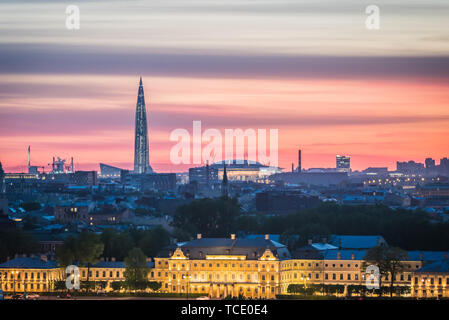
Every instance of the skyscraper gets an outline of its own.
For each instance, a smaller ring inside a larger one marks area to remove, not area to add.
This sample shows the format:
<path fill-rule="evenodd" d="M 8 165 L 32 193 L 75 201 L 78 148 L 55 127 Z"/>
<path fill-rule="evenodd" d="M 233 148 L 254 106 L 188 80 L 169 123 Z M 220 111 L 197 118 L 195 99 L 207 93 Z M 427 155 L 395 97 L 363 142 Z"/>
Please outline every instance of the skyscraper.
<path fill-rule="evenodd" d="M 139 85 L 137 103 L 136 107 L 135 128 L 135 141 L 134 164 L 134 173 L 140 174 L 145 173 L 151 173 L 152 169 L 149 163 L 149 145 L 147 124 L 146 109 L 142 79 L 140 76 L 140 81 Z"/>

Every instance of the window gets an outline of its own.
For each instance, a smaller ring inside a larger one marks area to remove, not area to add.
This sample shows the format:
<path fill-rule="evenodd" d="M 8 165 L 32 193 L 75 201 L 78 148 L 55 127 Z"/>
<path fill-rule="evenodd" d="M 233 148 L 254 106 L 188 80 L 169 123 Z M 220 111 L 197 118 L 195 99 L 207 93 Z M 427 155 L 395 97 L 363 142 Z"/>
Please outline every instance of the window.
<path fill-rule="evenodd" d="M 336 274 L 334 274 L 336 273 L 332 274 L 332 279 L 335 280 L 336 280 Z"/>
<path fill-rule="evenodd" d="M 351 274 L 348 274 L 347 276 L 347 280 L 351 280 Z"/>

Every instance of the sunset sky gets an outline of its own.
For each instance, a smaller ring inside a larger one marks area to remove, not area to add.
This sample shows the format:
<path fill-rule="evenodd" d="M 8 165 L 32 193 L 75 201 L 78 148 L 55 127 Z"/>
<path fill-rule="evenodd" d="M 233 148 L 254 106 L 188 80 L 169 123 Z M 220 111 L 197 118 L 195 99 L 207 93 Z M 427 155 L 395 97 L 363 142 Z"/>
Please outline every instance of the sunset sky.
<path fill-rule="evenodd" d="M 169 141 L 171 131 L 178 128 L 192 129 L 192 120 L 202 120 L 203 129 L 216 128 L 223 131 L 227 128 L 279 129 L 279 165 L 289 170 L 292 161 L 296 164 L 298 147 L 303 150 L 303 167 L 335 167 L 335 154 L 350 154 L 352 168 L 358 170 L 371 166 L 386 166 L 395 170 L 397 160 L 412 160 L 424 162 L 424 157 L 449 158 L 449 1 L 445 0 L 339 0 L 239 0 L 63 1 L 12 0 L 0 2 L 0 159 L 6 172 L 26 172 L 27 148 L 31 144 L 33 165 L 48 165 L 53 156 L 74 157 L 76 168 L 98 170 L 101 162 L 125 168 L 133 168 L 134 120 L 139 76 L 143 77 L 149 125 L 151 167 L 160 172 L 183 172 L 187 167 L 170 164 L 169 152 L 174 143 Z M 380 30 L 367 30 L 365 9 L 368 4 L 377 4 L 381 10 Z M 68 30 L 65 26 L 65 9 L 70 3 L 80 7 L 80 30 Z"/>

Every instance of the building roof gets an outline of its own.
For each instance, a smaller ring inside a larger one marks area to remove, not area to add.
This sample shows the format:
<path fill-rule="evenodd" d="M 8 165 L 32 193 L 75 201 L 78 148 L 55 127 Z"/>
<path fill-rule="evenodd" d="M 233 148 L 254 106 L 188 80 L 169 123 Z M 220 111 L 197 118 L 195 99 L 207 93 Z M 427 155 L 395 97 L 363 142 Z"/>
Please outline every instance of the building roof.
<path fill-rule="evenodd" d="M 290 254 L 286 246 L 270 239 L 258 239 L 242 239 L 220 238 L 202 238 L 180 243 L 176 246 L 181 249 L 183 253 L 191 259 L 204 259 L 208 255 L 245 255 L 247 260 L 256 260 L 261 256 L 262 256 L 266 249 L 270 249 L 277 258 L 282 259 L 286 259 L 290 258 Z M 173 252 L 173 248 L 167 250 L 163 250 L 159 256 L 169 257 Z"/>
<path fill-rule="evenodd" d="M 436 273 L 445 272 L 445 273 L 449 272 L 449 260 L 447 259 L 443 259 L 445 260 L 440 260 L 427 265 L 415 271 L 415 272 L 419 272 L 426 273 L 428 272 L 431 273 L 435 272 Z"/>
<path fill-rule="evenodd" d="M 52 260 L 46 261 L 43 260 L 39 257 L 22 257 L 20 258 L 15 258 L 0 264 L 0 269 L 51 269 L 58 268 L 57 262 Z"/>
<path fill-rule="evenodd" d="M 330 242 L 333 245 L 341 249 L 369 249 L 377 246 L 381 244 L 386 244 L 385 240 L 382 236 L 378 235 L 331 235 Z"/>
<path fill-rule="evenodd" d="M 411 261 L 435 261 L 442 260 L 446 258 L 448 254 L 448 252 L 442 251 L 408 251 L 408 260 Z"/>
<path fill-rule="evenodd" d="M 126 268 L 124 261 L 101 261 L 96 264 L 90 267 L 93 268 Z M 147 262 L 147 266 L 151 268 L 154 267 L 154 262 Z"/>
<path fill-rule="evenodd" d="M 330 250 L 337 249 L 339 248 L 335 246 L 327 243 L 312 243 L 312 245 L 311 246 L 315 248 L 317 250 L 321 251 L 326 250 Z"/>
<path fill-rule="evenodd" d="M 366 254 L 367 250 L 347 250 L 345 249 L 341 250 L 335 249 L 333 250 L 328 250 L 323 252 L 325 261 L 326 260 L 363 260 Z"/>
<path fill-rule="evenodd" d="M 90 267 L 93 268 L 125 268 L 125 263 L 122 261 L 101 261 L 96 264 Z"/>

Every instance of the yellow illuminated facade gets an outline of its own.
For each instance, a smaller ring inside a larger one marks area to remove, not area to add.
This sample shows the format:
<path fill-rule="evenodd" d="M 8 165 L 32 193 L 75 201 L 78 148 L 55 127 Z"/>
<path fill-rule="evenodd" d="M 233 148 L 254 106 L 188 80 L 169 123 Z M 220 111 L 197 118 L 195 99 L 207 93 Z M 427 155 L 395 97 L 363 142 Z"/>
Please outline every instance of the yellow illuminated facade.
<path fill-rule="evenodd" d="M 332 249 L 314 256 L 307 253 L 304 257 L 296 253 L 291 256 L 285 246 L 269 239 L 268 235 L 263 239 L 252 240 L 238 239 L 233 235 L 228 239 L 202 239 L 199 234 L 197 239 L 184 243 L 178 243 L 156 257 L 153 262 L 148 262 L 149 267 L 148 280 L 162 283 L 159 292 L 168 293 L 191 294 L 208 296 L 214 298 L 236 297 L 274 299 L 279 294 L 288 294 L 288 286 L 294 284 L 307 285 L 342 285 L 346 288 L 351 285 L 366 285 L 365 265 L 362 251 Z M 41 257 L 14 259 L 0 265 L 0 288 L 5 292 L 40 292 L 53 291 L 55 281 L 65 280 L 64 270 L 57 267 L 56 261 L 47 261 Z M 409 286 L 411 290 L 407 296 L 419 298 L 435 297 L 449 297 L 449 276 L 447 259 L 433 264 L 424 264 L 421 257 L 412 261 L 404 261 L 404 271 L 396 275 L 395 286 Z M 87 267 L 80 267 L 80 281 L 106 282 L 105 291 L 112 291 L 111 283 L 115 281 L 124 281 L 125 264 L 113 260 L 103 261 L 90 268 L 89 275 Z M 382 276 L 382 285 L 389 285 L 390 279 L 386 276 Z"/>
<path fill-rule="evenodd" d="M 265 250 L 262 256 L 254 260 L 247 260 L 247 257 L 242 255 L 205 255 L 203 259 L 189 259 L 180 248 L 177 248 L 170 257 L 164 258 L 155 258 L 155 268 L 150 273 L 150 280 L 162 282 L 162 291 L 174 293 L 190 293 L 203 294 L 213 298 L 235 297 L 242 296 L 254 298 L 274 298 L 280 292 L 280 262 L 269 249 Z"/>

